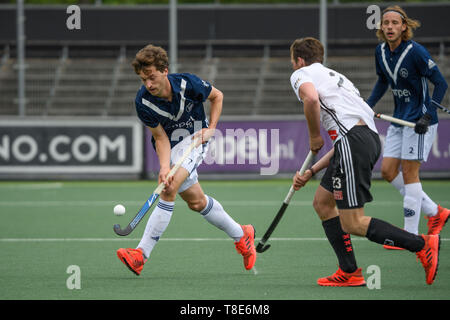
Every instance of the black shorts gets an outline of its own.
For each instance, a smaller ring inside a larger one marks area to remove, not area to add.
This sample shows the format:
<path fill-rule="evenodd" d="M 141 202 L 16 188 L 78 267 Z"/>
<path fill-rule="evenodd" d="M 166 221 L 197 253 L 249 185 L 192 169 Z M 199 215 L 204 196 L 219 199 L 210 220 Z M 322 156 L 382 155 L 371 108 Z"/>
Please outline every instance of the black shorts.
<path fill-rule="evenodd" d="M 330 161 L 329 165 L 320 183 L 325 189 L 333 193 L 338 209 L 362 208 L 366 202 L 372 201 L 372 196 L 369 190 L 371 185 L 372 171 L 380 155 L 381 149 L 381 144 L 378 134 L 371 130 L 367 125 L 362 126 L 354 126 L 345 136 L 338 140 L 334 146 L 334 154 Z"/>

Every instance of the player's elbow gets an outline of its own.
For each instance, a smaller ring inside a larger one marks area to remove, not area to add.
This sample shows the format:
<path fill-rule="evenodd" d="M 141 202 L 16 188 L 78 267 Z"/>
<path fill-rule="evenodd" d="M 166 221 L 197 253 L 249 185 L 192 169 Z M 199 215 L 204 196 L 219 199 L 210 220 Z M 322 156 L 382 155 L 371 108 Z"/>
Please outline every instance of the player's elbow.
<path fill-rule="evenodd" d="M 318 96 L 317 98 L 313 96 L 306 98 L 303 100 L 304 106 L 304 111 L 305 115 L 308 114 L 316 114 L 320 112 L 320 104 Z"/>
<path fill-rule="evenodd" d="M 303 99 L 304 104 L 311 107 L 319 107 L 319 102 L 320 104 L 319 97 L 316 95 L 307 95 L 309 96 L 305 96 Z"/>
<path fill-rule="evenodd" d="M 219 99 L 223 99 L 224 94 L 223 93 L 223 92 L 218 89 L 216 89 L 217 91 L 217 96 Z"/>
<path fill-rule="evenodd" d="M 441 91 L 445 92 L 448 88 L 448 86 L 447 82 L 444 77 L 441 76 L 436 83 L 434 83 L 435 88 L 438 87 L 439 87 Z"/>
<path fill-rule="evenodd" d="M 217 89 L 218 88 L 213 88 L 211 93 L 209 97 L 210 102 L 213 103 L 221 103 L 223 100 L 224 96 L 223 92 Z"/>
<path fill-rule="evenodd" d="M 442 83 L 442 89 L 444 92 L 447 91 L 448 87 L 448 83 L 444 80 Z"/>
<path fill-rule="evenodd" d="M 317 91 L 312 83 L 305 83 L 299 87 L 299 94 L 301 98 L 305 105 L 319 105 L 319 95 Z"/>

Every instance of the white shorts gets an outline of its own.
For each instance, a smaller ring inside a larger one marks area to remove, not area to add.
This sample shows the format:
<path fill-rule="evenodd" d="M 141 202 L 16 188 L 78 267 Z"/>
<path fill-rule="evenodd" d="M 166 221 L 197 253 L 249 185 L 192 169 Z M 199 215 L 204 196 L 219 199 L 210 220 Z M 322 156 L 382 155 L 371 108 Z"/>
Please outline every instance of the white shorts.
<path fill-rule="evenodd" d="M 424 134 L 419 135 L 414 132 L 414 128 L 406 127 L 398 127 L 390 125 L 387 131 L 384 147 L 383 157 L 388 157 L 406 160 L 428 161 L 427 159 L 436 136 L 438 124 L 428 126 L 428 131 Z"/>
<path fill-rule="evenodd" d="M 202 162 L 206 156 L 208 148 L 209 143 L 206 143 L 199 146 L 191 151 L 190 155 L 185 159 L 181 165 L 181 167 L 185 168 L 190 174 L 182 184 L 177 192 L 180 193 L 186 190 L 193 185 L 198 182 L 198 177 L 197 168 Z M 183 155 L 185 150 L 189 147 L 193 140 L 192 141 L 193 133 L 192 135 L 185 137 L 182 141 L 175 145 L 171 151 L 171 166 L 176 164 Z"/>

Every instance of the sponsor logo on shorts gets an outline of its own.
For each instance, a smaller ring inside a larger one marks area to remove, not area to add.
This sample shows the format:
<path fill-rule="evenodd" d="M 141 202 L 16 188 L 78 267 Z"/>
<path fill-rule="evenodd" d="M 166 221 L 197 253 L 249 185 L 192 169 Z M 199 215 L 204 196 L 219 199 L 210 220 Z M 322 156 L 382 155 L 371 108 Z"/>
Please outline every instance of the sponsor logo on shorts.
<path fill-rule="evenodd" d="M 333 191 L 334 197 L 334 199 L 337 200 L 343 200 L 343 193 L 344 192 L 335 190 Z"/>

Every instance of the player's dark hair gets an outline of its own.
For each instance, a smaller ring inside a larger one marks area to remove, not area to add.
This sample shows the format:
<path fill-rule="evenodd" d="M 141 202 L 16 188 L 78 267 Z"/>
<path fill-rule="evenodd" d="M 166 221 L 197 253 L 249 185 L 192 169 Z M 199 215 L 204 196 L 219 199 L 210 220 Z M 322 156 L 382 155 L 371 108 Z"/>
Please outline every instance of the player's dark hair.
<path fill-rule="evenodd" d="M 148 67 L 154 66 L 156 70 L 162 72 L 169 67 L 168 57 L 167 53 L 163 48 L 149 44 L 145 47 L 138 51 L 134 59 L 131 63 L 133 67 L 136 74 L 138 74 L 144 69 Z"/>
<path fill-rule="evenodd" d="M 390 12 L 396 12 L 400 15 L 402 19 L 402 23 L 406 24 L 406 29 L 402 33 L 402 40 L 407 41 L 413 38 L 413 31 L 421 25 L 420 21 L 413 19 L 409 18 L 404 10 L 398 5 L 393 5 L 395 6 L 390 6 L 383 10 L 380 23 L 380 28 L 377 30 L 376 35 L 380 41 L 388 42 L 381 28 L 383 24 L 383 17 L 385 13 Z"/>
<path fill-rule="evenodd" d="M 317 62 L 323 63 L 324 53 L 324 48 L 320 41 L 314 38 L 310 37 L 305 38 L 297 39 L 292 43 L 290 49 L 291 55 L 296 61 L 299 57 L 304 60 L 306 65 L 310 65 Z"/>

